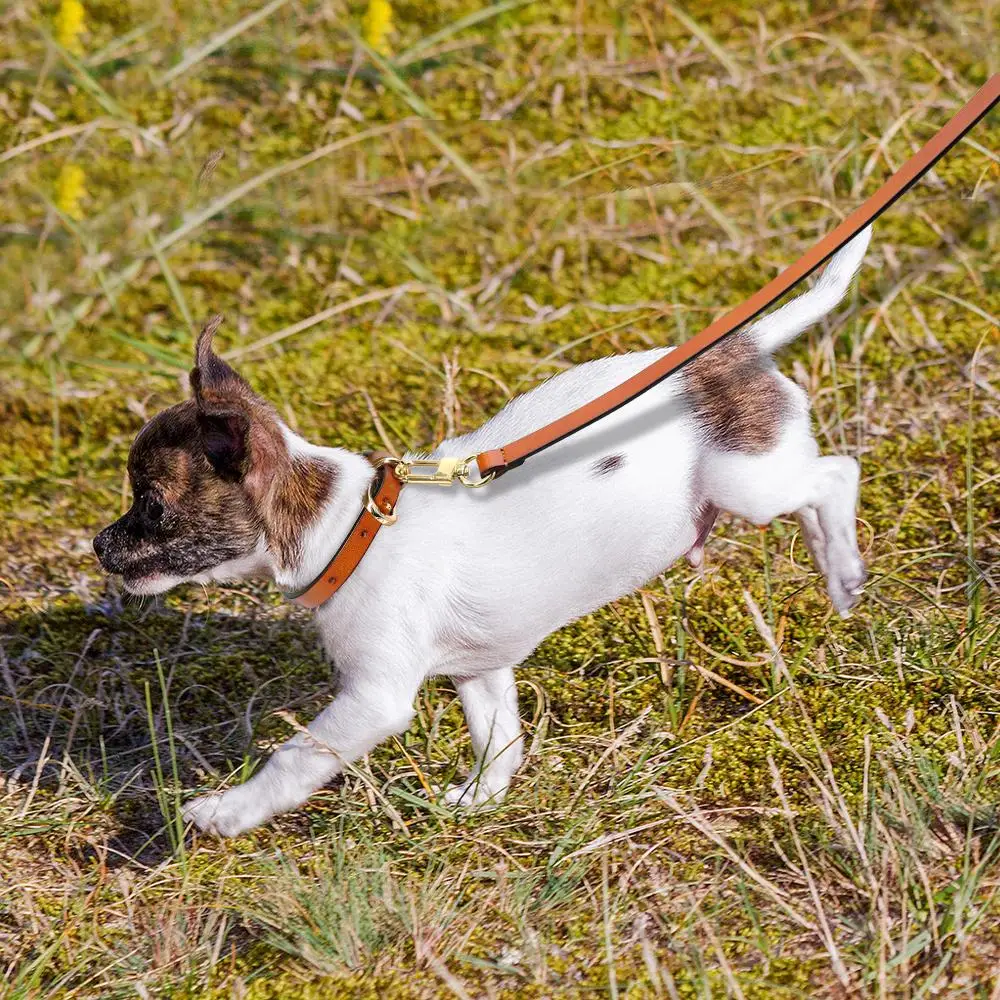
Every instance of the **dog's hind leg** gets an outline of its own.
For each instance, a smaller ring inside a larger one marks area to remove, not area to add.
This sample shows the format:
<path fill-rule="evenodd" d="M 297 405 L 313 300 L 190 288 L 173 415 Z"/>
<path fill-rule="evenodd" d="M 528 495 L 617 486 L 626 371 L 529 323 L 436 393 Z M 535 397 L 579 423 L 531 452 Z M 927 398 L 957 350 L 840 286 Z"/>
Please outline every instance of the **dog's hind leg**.
<path fill-rule="evenodd" d="M 844 616 L 857 602 L 867 574 L 857 546 L 855 514 L 858 494 L 859 468 L 854 458 L 839 456 L 817 456 L 814 444 L 801 433 L 788 435 L 782 446 L 764 455 L 748 455 L 736 453 L 716 453 L 706 465 L 706 491 L 709 500 L 724 510 L 763 526 L 778 516 L 794 513 L 798 518 L 808 545 L 820 570 L 826 578 L 829 595 L 836 610 Z"/>
<path fill-rule="evenodd" d="M 811 506 L 803 506 L 795 512 L 803 538 L 810 554 L 818 570 L 826 577 L 828 571 L 826 559 L 826 542 L 816 509 Z"/>
<path fill-rule="evenodd" d="M 517 704 L 516 685 L 513 668 L 504 668 L 457 681 L 458 691 L 469 728 L 476 760 L 471 774 L 465 782 L 448 790 L 444 796 L 447 802 L 464 806 L 477 806 L 489 803 L 498 803 L 503 799 L 512 777 L 520 765 L 523 754 L 523 738 Z"/>
<path fill-rule="evenodd" d="M 859 477 L 858 463 L 852 458 L 843 456 L 825 456 L 814 460 L 813 484 L 814 494 L 810 506 L 815 509 L 825 545 L 822 559 L 817 559 L 818 566 L 826 577 L 831 601 L 843 616 L 857 603 L 867 576 L 867 572 L 857 545 L 856 517 Z"/>

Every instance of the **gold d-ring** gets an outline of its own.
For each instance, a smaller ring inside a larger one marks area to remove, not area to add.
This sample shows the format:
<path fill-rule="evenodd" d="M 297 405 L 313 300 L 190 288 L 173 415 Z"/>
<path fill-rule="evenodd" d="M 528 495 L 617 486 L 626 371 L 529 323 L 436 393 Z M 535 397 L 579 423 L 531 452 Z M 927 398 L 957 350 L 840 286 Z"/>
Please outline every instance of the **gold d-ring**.
<path fill-rule="evenodd" d="M 476 461 L 476 456 L 470 456 L 461 463 L 457 472 L 457 478 L 463 486 L 470 488 L 480 488 L 491 482 L 497 476 L 494 471 L 489 472 L 477 480 L 472 480 L 469 474 L 471 468 Z"/>
<path fill-rule="evenodd" d="M 368 486 L 365 508 L 381 525 L 388 526 L 394 524 L 399 516 L 391 510 L 388 512 L 379 509 L 373 492 L 374 480 Z"/>

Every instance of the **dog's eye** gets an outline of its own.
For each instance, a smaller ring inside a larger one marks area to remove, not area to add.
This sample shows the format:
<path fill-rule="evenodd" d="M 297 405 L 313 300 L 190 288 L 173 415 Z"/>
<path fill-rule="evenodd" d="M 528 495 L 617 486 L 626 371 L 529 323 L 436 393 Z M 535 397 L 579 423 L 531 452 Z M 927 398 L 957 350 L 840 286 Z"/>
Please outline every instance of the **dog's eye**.
<path fill-rule="evenodd" d="M 159 522 L 162 518 L 164 511 L 162 503 L 156 498 L 151 496 L 147 496 L 144 507 L 144 512 L 147 520 L 154 523 Z"/>

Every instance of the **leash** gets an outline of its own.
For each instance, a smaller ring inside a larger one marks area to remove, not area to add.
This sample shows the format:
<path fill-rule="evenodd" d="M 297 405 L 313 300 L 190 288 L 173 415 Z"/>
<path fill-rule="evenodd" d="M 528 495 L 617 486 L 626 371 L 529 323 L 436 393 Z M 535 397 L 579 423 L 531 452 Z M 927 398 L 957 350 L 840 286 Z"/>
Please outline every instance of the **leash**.
<path fill-rule="evenodd" d="M 811 249 L 759 291 L 677 348 L 609 391 L 551 423 L 512 442 L 467 458 L 411 459 L 384 458 L 379 461 L 362 510 L 350 532 L 323 572 L 302 591 L 285 596 L 303 606 L 313 608 L 327 602 L 356 568 L 381 527 L 396 522 L 395 508 L 404 484 L 449 485 L 456 481 L 469 488 L 480 488 L 535 455 L 637 398 L 770 307 L 775 301 L 806 278 L 897 201 L 1000 101 L 1000 74 L 995 74 L 920 150 L 906 161 L 878 190 Z"/>

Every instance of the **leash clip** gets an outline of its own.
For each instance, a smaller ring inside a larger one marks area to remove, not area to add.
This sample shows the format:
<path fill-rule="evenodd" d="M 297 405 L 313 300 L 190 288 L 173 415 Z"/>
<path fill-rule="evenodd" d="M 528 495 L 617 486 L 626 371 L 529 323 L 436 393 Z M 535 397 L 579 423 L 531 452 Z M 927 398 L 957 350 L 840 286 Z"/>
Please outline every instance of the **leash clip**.
<path fill-rule="evenodd" d="M 472 478 L 471 473 L 475 460 L 475 455 L 464 459 L 449 457 L 438 459 L 421 459 L 397 460 L 394 466 L 395 475 L 403 483 L 449 486 L 456 481 L 469 488 L 480 488 L 495 479 L 495 473 L 491 472 L 477 479 Z M 419 471 L 426 468 L 432 471 Z"/>

